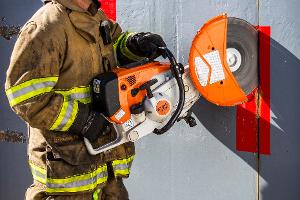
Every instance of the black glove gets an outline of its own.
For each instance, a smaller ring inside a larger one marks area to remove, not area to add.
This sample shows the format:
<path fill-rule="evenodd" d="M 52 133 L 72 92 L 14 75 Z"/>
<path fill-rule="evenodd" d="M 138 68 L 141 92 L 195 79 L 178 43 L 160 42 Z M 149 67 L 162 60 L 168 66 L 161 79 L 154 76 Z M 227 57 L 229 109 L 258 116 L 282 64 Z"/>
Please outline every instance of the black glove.
<path fill-rule="evenodd" d="M 79 136 L 87 138 L 90 142 L 94 142 L 95 141 L 100 137 L 109 133 L 110 133 L 110 122 L 106 120 L 106 119 L 103 115 L 98 112 L 93 110 L 89 105 L 78 103 L 79 110 L 76 118 L 69 130 L 70 133 L 73 134 L 79 135 Z"/>
<path fill-rule="evenodd" d="M 94 111 L 91 111 L 83 128 L 81 131 L 81 135 L 86 138 L 91 142 L 93 142 L 97 140 L 100 137 L 110 132 L 111 130 L 109 126 L 110 123 L 106 119 L 103 115 L 98 112 Z"/>
<path fill-rule="evenodd" d="M 129 38 L 128 38 L 126 46 L 131 52 L 141 57 L 146 57 L 152 59 L 154 59 L 161 55 L 162 52 L 160 51 L 159 47 L 166 47 L 165 43 L 160 35 L 148 32 L 146 33 L 142 32 L 134 35 Z"/>

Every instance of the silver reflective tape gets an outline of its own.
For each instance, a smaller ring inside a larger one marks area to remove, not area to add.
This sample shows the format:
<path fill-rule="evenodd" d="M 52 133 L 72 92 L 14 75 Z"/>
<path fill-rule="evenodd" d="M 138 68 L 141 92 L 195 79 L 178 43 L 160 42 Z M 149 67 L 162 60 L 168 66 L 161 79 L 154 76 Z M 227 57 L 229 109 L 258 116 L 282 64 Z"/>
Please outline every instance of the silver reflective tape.
<path fill-rule="evenodd" d="M 31 171 L 33 175 L 38 177 L 44 180 L 46 180 L 46 175 L 41 173 L 41 172 L 38 171 L 31 167 Z"/>
<path fill-rule="evenodd" d="M 91 97 L 90 93 L 73 93 L 75 94 L 71 94 L 70 97 L 72 99 L 79 99 L 90 98 Z"/>
<path fill-rule="evenodd" d="M 132 164 L 132 161 L 126 164 L 120 164 L 114 165 L 114 170 L 125 170 L 130 168 Z"/>
<path fill-rule="evenodd" d="M 81 180 L 68 183 L 62 184 L 46 183 L 46 184 L 48 188 L 74 188 L 87 185 L 92 184 L 96 182 L 97 182 L 97 180 L 108 176 L 108 172 L 106 171 L 105 171 L 89 179 Z"/>
<path fill-rule="evenodd" d="M 124 170 L 129 168 L 130 167 L 126 164 L 119 164 L 114 166 L 114 170 Z"/>
<path fill-rule="evenodd" d="M 59 125 L 56 129 L 57 130 L 62 130 L 63 128 L 67 123 L 71 117 L 74 105 L 74 101 L 70 101 L 72 102 L 68 102 L 68 105 L 65 113 L 63 119 Z"/>
<path fill-rule="evenodd" d="M 46 81 L 48 82 L 37 83 L 26 87 L 16 91 L 8 95 L 7 96 L 9 100 L 10 101 L 14 99 L 27 94 L 33 91 L 44 88 L 49 87 L 54 87 L 56 83 L 57 82 L 50 81 Z"/>

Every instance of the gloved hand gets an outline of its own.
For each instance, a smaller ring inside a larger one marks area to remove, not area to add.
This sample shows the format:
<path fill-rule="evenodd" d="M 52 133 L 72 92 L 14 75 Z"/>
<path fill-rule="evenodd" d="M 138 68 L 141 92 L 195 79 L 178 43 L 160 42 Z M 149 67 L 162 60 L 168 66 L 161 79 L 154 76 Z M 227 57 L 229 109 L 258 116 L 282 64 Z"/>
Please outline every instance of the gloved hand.
<path fill-rule="evenodd" d="M 154 59 L 161 55 L 162 52 L 160 51 L 159 47 L 166 47 L 165 43 L 160 35 L 148 32 L 146 33 L 142 32 L 140 33 L 134 34 L 134 35 L 129 38 L 128 38 L 126 46 L 131 52 L 137 55 L 142 57 L 146 57 L 152 59 Z"/>
<path fill-rule="evenodd" d="M 111 130 L 109 126 L 110 123 L 106 119 L 103 115 L 98 112 L 94 111 L 90 111 L 90 113 L 86 122 L 81 132 L 82 136 L 86 138 L 91 142 L 93 142 L 97 140 L 100 137 L 110 132 Z"/>

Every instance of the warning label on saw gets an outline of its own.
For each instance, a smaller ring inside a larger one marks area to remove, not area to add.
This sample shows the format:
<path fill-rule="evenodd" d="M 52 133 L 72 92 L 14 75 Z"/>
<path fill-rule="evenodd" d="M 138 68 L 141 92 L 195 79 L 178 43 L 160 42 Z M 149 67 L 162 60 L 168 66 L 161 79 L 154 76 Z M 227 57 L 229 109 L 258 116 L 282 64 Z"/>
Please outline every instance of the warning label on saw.
<path fill-rule="evenodd" d="M 207 84 L 209 72 L 209 68 L 208 67 L 203 60 L 199 57 L 195 57 L 195 64 L 198 77 L 199 80 L 201 85 L 204 86 L 208 85 Z"/>
<path fill-rule="evenodd" d="M 211 71 L 210 84 L 212 84 L 216 82 L 218 82 L 225 79 L 225 75 L 223 69 L 223 68 L 218 50 L 208 53 L 203 55 L 203 56 L 206 61 L 211 67 Z M 200 83 L 202 86 L 206 86 L 208 81 L 209 71 L 209 66 L 200 58 L 202 57 L 195 57 L 195 64 L 197 73 Z"/>

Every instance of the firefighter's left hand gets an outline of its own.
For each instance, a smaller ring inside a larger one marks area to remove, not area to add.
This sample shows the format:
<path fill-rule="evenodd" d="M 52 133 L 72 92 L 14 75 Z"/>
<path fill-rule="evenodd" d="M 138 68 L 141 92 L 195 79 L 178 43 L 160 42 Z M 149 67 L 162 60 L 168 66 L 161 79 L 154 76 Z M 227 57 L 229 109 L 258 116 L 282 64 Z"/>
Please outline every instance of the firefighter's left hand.
<path fill-rule="evenodd" d="M 154 59 L 161 55 L 160 47 L 166 47 L 166 45 L 164 41 L 160 35 L 148 32 L 147 33 L 141 32 L 131 36 L 127 42 L 127 47 L 135 54 L 142 57 L 146 57 L 152 59 Z"/>

